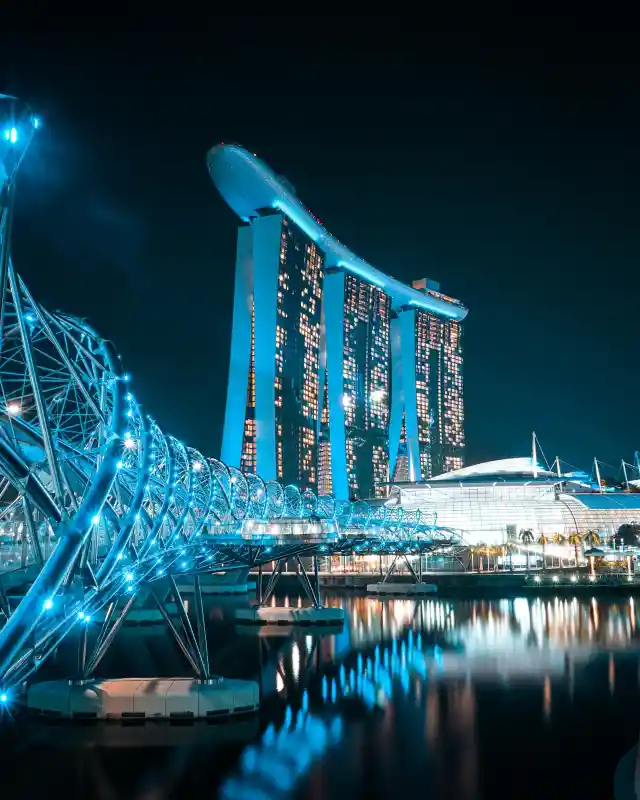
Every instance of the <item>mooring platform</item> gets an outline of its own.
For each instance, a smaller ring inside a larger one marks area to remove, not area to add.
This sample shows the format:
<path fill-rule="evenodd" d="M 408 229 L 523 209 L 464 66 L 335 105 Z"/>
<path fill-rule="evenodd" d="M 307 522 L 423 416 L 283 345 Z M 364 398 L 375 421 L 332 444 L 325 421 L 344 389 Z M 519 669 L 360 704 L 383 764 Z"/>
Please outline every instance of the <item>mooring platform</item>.
<path fill-rule="evenodd" d="M 255 581 L 248 581 L 249 568 L 232 571 L 201 575 L 199 580 L 202 595 L 237 595 L 246 594 L 250 591 L 255 590 Z M 177 588 L 183 594 L 191 594 L 194 590 L 194 585 L 192 579 L 177 578 Z"/>
<path fill-rule="evenodd" d="M 35 683 L 28 690 L 26 697 L 26 708 L 32 713 L 51 718 L 83 720 L 124 720 L 166 719 L 170 720 L 213 719 L 258 711 L 259 704 L 259 690 L 257 682 L 223 678 L 216 678 L 208 682 L 202 682 L 189 678 L 126 678 L 82 681 L 59 680 Z"/>
<path fill-rule="evenodd" d="M 264 625 L 285 625 L 292 626 L 329 625 L 342 624 L 344 620 L 344 612 L 342 608 L 330 607 L 312 608 L 262 607 L 241 608 L 235 611 L 236 622 L 241 624 Z"/>
<path fill-rule="evenodd" d="M 255 590 L 255 583 L 251 582 L 232 584 L 209 584 L 205 583 L 201 584 L 201 590 L 203 595 L 243 595 Z M 193 584 L 183 583 L 178 582 L 177 587 L 180 593 L 184 595 L 189 595 L 193 593 Z"/>
<path fill-rule="evenodd" d="M 134 605 L 128 612 L 125 625 L 140 624 L 164 623 L 164 619 L 157 607 L 140 605 L 139 607 Z M 96 623 L 103 622 L 106 614 L 106 607 L 96 611 L 92 618 Z M 166 603 L 166 609 L 171 617 L 177 617 L 177 606 L 173 601 Z"/>
<path fill-rule="evenodd" d="M 256 638 L 287 638 L 292 636 L 297 626 L 285 623 L 277 624 L 262 623 L 258 625 L 257 624 L 236 624 L 235 629 L 239 635 L 250 636 Z M 320 626 L 322 635 L 336 635 L 342 632 L 344 628 L 344 621 L 330 623 L 324 623 Z"/>
<path fill-rule="evenodd" d="M 437 584 L 415 583 L 388 583 L 383 583 L 367 584 L 366 589 L 367 593 L 378 595 L 411 596 L 433 594 L 437 593 Z"/>

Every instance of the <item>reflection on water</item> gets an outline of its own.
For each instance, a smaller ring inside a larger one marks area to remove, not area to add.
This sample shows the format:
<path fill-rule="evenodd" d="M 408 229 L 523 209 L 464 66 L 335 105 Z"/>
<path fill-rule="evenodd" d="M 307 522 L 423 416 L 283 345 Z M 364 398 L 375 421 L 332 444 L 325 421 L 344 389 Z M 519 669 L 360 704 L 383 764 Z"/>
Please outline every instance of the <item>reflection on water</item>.
<path fill-rule="evenodd" d="M 466 653 L 504 647 L 512 652 L 560 647 L 578 651 L 629 647 L 639 636 L 636 624 L 635 602 L 633 596 L 618 602 L 600 602 L 594 597 L 580 601 L 576 598 L 482 600 L 443 601 L 432 599 L 404 599 L 386 600 L 359 597 L 355 598 L 331 598 L 327 604 L 343 606 L 348 612 L 350 639 L 354 647 L 362 647 L 369 643 L 396 637 L 409 628 L 426 632 L 444 632 L 444 638 L 451 644 L 463 647 Z"/>
<path fill-rule="evenodd" d="M 214 669 L 259 680 L 262 694 L 261 719 L 239 725 L 216 726 L 119 728 L 56 729 L 39 759 L 42 770 L 28 770 L 29 743 L 41 742 L 43 726 L 3 725 L 2 746 L 14 767 L 0 781 L 13 798 L 33 796 L 44 787 L 55 794 L 57 780 L 67 797 L 93 796 L 173 798 L 204 791 L 232 800 L 294 797 L 333 798 L 399 798 L 417 790 L 428 797 L 609 797 L 617 764 L 637 741 L 640 705 L 638 694 L 640 652 L 634 600 L 516 599 L 491 601 L 389 600 L 337 595 L 326 598 L 327 604 L 343 606 L 348 615 L 342 631 L 262 629 L 260 636 L 232 626 L 232 606 L 217 602 L 210 610 L 210 639 L 215 642 Z M 130 628 L 121 639 L 128 656 L 158 675 L 176 672 L 162 628 Z M 78 756 L 88 745 L 92 759 Z M 108 668 L 117 671 L 117 652 Z"/>

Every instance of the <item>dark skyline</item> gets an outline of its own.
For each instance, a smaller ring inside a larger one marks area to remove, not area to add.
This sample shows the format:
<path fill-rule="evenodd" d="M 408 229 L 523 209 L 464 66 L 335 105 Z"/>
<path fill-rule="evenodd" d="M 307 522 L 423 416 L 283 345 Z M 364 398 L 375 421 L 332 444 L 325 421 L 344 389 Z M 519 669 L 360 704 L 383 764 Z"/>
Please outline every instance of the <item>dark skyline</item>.
<path fill-rule="evenodd" d="M 19 188 L 14 254 L 16 265 L 42 303 L 84 316 L 116 344 L 132 376 L 136 394 L 164 428 L 209 454 L 219 455 L 228 364 L 237 220 L 210 182 L 205 165 L 206 150 L 219 141 L 239 141 L 290 180 L 301 198 L 350 249 L 401 280 L 430 277 L 471 308 L 464 329 L 467 462 L 527 454 L 534 428 L 550 462 L 556 455 L 582 468 L 594 455 L 614 465 L 640 445 L 636 406 L 640 383 L 636 363 L 638 276 L 639 104 L 638 71 L 610 35 L 569 38 L 561 46 L 493 48 L 394 46 L 332 46 L 329 55 L 314 39 L 306 48 L 297 34 L 292 47 L 255 28 L 239 33 L 141 32 L 112 36 L 94 29 L 59 37 L 4 25 L 0 37 L 0 90 L 20 94 L 42 114 L 45 125 L 26 161 Z"/>

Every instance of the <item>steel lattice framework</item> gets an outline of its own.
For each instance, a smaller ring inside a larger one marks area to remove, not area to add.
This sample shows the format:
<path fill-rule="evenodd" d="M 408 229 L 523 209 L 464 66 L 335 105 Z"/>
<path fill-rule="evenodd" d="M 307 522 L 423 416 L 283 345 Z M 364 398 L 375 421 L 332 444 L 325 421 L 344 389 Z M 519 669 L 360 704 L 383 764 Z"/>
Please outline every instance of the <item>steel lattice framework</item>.
<path fill-rule="evenodd" d="M 0 527 L 11 556 L 0 577 L 19 575 L 27 589 L 16 606 L 0 586 L 0 687 L 6 688 L 27 678 L 75 626 L 105 609 L 105 619 L 90 657 L 83 656 L 83 674 L 98 664 L 142 587 L 154 597 L 197 674 L 209 676 L 206 648 L 199 647 L 187 615 L 178 602 L 182 634 L 176 630 L 156 589 L 161 584 L 178 596 L 174 574 L 192 574 L 199 599 L 198 575 L 216 570 L 246 567 L 305 552 L 338 548 L 354 540 L 385 551 L 407 545 L 452 544 L 452 535 L 436 530 L 434 520 L 398 507 L 364 502 L 341 502 L 245 473 L 202 454 L 162 431 L 129 391 L 129 379 L 113 346 L 81 319 L 45 309 L 35 300 L 13 266 L 9 244 L 16 174 L 35 125 L 31 113 L 11 99 L 0 96 L 0 105 L 10 103 L 14 116 L 10 131 L 20 131 L 26 140 L 21 148 L 12 133 L 0 139 L 1 189 L 0 263 Z"/>

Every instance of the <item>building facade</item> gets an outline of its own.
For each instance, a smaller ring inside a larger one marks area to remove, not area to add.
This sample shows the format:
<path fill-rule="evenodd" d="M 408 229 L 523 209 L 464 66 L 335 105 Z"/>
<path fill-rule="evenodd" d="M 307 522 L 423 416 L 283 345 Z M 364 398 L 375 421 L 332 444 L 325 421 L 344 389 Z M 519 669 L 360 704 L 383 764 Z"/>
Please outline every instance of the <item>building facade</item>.
<path fill-rule="evenodd" d="M 490 546 L 503 545 L 510 541 L 522 544 L 522 535 L 525 531 L 531 534 L 531 550 L 541 552 L 539 537 L 546 537 L 545 547 L 548 553 L 567 559 L 574 558 L 575 550 L 569 539 L 575 534 L 582 536 L 589 531 L 596 531 L 601 538 L 611 538 L 623 524 L 635 524 L 640 517 L 640 494 L 620 491 L 604 491 L 596 484 L 572 474 L 559 475 L 542 466 L 532 457 L 517 457 L 468 466 L 419 483 L 398 484 L 391 489 L 403 508 L 434 516 L 439 527 L 457 533 L 470 546 L 486 545 Z"/>
<path fill-rule="evenodd" d="M 297 198 L 292 187 L 256 157 L 237 145 L 219 145 L 209 152 L 208 165 L 212 179 L 226 201 L 242 220 L 238 232 L 231 355 L 222 451 L 224 462 L 260 476 L 346 499 L 386 496 L 390 479 L 409 475 L 416 481 L 440 471 L 458 468 L 464 461 L 462 358 L 462 321 L 468 312 L 461 303 L 440 293 L 438 285 L 422 280 L 409 287 L 375 269 L 338 242 Z"/>
<path fill-rule="evenodd" d="M 416 405 L 418 425 L 419 457 L 422 477 L 426 478 L 463 467 L 464 462 L 464 419 L 462 362 L 462 327 L 459 321 L 440 317 L 432 312 L 420 311 L 415 313 Z M 415 288 L 440 295 L 439 284 L 423 280 L 412 283 Z"/>
<path fill-rule="evenodd" d="M 384 484 L 389 481 L 388 427 L 389 421 L 390 361 L 390 299 L 383 290 L 353 275 L 345 275 L 344 282 L 342 374 L 341 401 L 344 410 L 346 473 L 350 496 L 364 497 L 382 493 Z M 331 440 L 330 426 L 326 437 Z"/>

